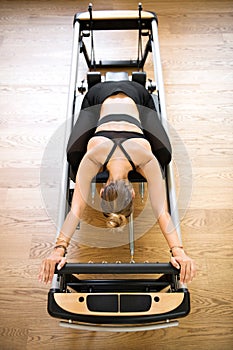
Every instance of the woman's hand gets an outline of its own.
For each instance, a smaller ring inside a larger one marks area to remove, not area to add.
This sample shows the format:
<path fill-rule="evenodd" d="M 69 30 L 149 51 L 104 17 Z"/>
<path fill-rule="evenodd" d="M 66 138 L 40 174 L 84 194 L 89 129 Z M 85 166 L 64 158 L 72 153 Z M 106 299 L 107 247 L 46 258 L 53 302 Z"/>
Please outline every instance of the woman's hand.
<path fill-rule="evenodd" d="M 185 253 L 182 249 L 178 248 L 173 250 L 173 256 L 171 257 L 171 261 L 172 265 L 178 269 L 180 269 L 180 282 L 183 283 L 187 283 L 192 281 L 196 274 L 196 267 L 194 261 L 187 255 Z"/>
<path fill-rule="evenodd" d="M 45 284 L 53 282 L 52 281 L 52 277 L 53 279 L 56 264 L 58 264 L 57 269 L 59 270 L 64 266 L 66 262 L 66 258 L 63 256 L 64 250 L 59 251 L 58 249 L 52 253 L 51 254 L 49 257 L 43 260 L 41 265 L 38 277 L 39 281 L 45 283 Z"/>

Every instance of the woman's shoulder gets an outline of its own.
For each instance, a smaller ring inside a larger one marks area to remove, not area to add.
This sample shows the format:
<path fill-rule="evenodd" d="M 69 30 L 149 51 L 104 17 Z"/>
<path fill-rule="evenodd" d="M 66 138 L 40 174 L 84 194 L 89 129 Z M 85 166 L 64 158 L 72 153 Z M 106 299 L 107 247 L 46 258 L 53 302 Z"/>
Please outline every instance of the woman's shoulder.
<path fill-rule="evenodd" d="M 92 137 L 89 141 L 87 146 L 87 150 L 86 155 L 91 159 L 96 162 L 101 163 L 105 161 L 106 156 L 109 152 L 111 150 L 112 144 L 113 144 L 111 140 L 105 137 L 99 136 L 97 137 Z"/>
<path fill-rule="evenodd" d="M 111 147 L 111 146 L 113 143 L 113 141 L 109 138 L 101 135 L 96 136 L 94 135 L 88 142 L 87 146 L 87 150 L 96 149 L 94 148 L 98 147 L 98 149 L 105 149 Z"/>
<path fill-rule="evenodd" d="M 136 138 L 138 139 L 131 139 L 124 142 L 124 147 L 127 152 L 136 165 L 139 167 L 148 162 L 152 159 L 155 158 L 152 152 L 150 144 L 146 139 L 140 138 Z"/>
<path fill-rule="evenodd" d="M 147 155 L 152 154 L 152 151 L 151 146 L 148 140 L 142 137 L 143 138 L 132 138 L 124 141 L 125 148 L 126 146 L 130 152 L 138 152 L 143 155 L 143 154 Z"/>

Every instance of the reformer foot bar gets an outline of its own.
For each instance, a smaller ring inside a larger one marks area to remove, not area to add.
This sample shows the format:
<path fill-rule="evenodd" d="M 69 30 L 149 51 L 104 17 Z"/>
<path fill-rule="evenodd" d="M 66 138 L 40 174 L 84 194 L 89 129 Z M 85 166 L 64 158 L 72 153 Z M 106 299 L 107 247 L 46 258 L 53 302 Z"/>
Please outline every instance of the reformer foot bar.
<path fill-rule="evenodd" d="M 51 288 L 48 295 L 48 312 L 53 317 L 65 320 L 60 322 L 60 326 L 96 331 L 127 332 L 172 327 L 178 325 L 177 318 L 186 316 L 190 311 L 190 301 L 189 292 L 186 285 L 179 283 L 179 270 L 175 269 L 170 263 L 134 263 L 130 263 L 101 264 L 91 263 L 68 263 L 59 271 L 55 271 Z M 143 11 L 140 3 L 137 11 L 92 11 L 92 5 L 89 5 L 88 12 L 81 13 L 74 15 L 74 30 L 70 80 L 64 150 L 64 159 L 66 159 L 66 146 L 71 133 L 78 107 L 78 85 L 79 73 L 78 68 L 79 54 L 83 53 L 89 70 L 100 68 L 113 67 L 117 68 L 128 67 L 143 69 L 145 63 L 149 53 L 152 53 L 157 94 L 153 96 L 161 122 L 169 136 L 166 112 L 164 87 L 160 57 L 157 17 L 155 13 Z M 92 51 L 90 59 L 83 38 L 89 35 L 91 39 L 91 45 L 93 51 L 93 33 L 99 30 L 138 30 L 139 36 L 139 47 L 141 43 L 141 36 L 147 36 L 148 40 L 143 53 L 140 46 L 141 54 L 134 60 L 103 60 L 96 62 Z M 181 235 L 178 211 L 176 203 L 176 193 L 172 162 L 170 162 L 166 169 L 167 196 L 171 215 L 181 242 Z M 61 181 L 61 199 L 59 205 L 58 228 L 58 234 L 68 211 L 70 192 L 69 169 L 68 162 L 64 161 L 63 173 Z M 119 275 L 120 279 L 79 279 L 80 274 L 94 275 L 99 274 L 103 275 L 115 274 Z M 138 275 L 145 274 L 147 278 L 134 279 L 124 278 L 124 275 Z M 132 230 L 130 230 L 130 253 L 132 258 L 134 251 Z M 144 79 L 143 74 L 136 74 L 136 79 Z M 95 71 L 90 79 L 99 79 Z M 133 228 L 132 219 L 128 225 Z"/>

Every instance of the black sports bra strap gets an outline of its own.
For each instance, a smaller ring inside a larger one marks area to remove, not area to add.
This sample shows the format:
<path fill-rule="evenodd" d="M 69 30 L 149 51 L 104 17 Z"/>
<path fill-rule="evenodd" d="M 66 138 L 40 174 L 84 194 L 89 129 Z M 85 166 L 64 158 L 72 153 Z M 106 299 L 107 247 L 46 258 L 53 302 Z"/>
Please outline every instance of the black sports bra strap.
<path fill-rule="evenodd" d="M 111 140 L 115 143 L 114 144 L 105 161 L 103 165 L 104 170 L 106 170 L 107 163 L 108 163 L 112 156 L 114 152 L 118 145 L 115 139 Z"/>
<path fill-rule="evenodd" d="M 133 171 L 136 171 L 136 169 L 135 165 L 132 160 L 130 156 L 124 148 L 122 144 L 123 140 L 124 141 L 126 140 L 121 139 L 120 140 L 119 144 L 118 144 L 120 148 L 124 154 L 131 165 L 133 169 Z"/>
<path fill-rule="evenodd" d="M 126 139 L 113 139 L 111 140 L 115 143 L 114 144 L 107 157 L 103 165 L 103 170 L 106 170 L 106 167 L 113 154 L 117 147 L 118 146 L 119 146 L 121 150 L 124 154 L 131 165 L 133 169 L 133 171 L 136 171 L 136 169 L 135 165 L 132 160 L 130 156 L 124 148 L 122 144 L 125 140 Z"/>

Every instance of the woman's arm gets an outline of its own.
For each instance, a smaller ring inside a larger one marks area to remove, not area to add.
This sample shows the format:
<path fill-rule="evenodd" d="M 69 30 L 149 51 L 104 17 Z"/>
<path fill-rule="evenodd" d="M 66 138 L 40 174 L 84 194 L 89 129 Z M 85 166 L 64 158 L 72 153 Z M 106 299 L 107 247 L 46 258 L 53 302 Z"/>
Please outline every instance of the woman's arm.
<path fill-rule="evenodd" d="M 171 260 L 172 265 L 179 269 L 180 267 L 180 279 L 181 283 L 187 283 L 191 281 L 195 275 L 196 269 L 194 261 L 186 254 L 180 241 L 175 227 L 174 226 L 170 215 L 166 209 L 161 214 L 158 219 L 159 224 L 162 231 L 170 249 L 172 255 Z"/>
<path fill-rule="evenodd" d="M 58 269 L 60 269 L 65 265 L 66 261 L 64 255 L 66 254 L 66 250 L 79 222 L 83 215 L 84 210 L 86 206 L 90 189 L 90 185 L 93 178 L 98 172 L 100 167 L 100 164 L 94 160 L 93 155 L 93 151 L 89 151 L 84 157 L 81 162 L 76 178 L 76 182 L 73 196 L 72 200 L 71 209 L 67 215 L 61 229 L 58 237 L 57 237 L 55 246 L 52 252 L 48 258 L 44 259 L 41 265 L 38 278 L 39 278 L 39 281 L 46 283 L 51 283 L 54 273 L 56 264 L 58 264 Z"/>
<path fill-rule="evenodd" d="M 160 226 L 162 232 L 168 244 L 171 254 L 172 252 L 171 262 L 175 267 L 181 269 L 180 275 L 180 279 L 181 283 L 186 283 L 191 281 L 195 275 L 196 270 L 194 262 L 185 252 L 182 246 L 175 227 L 172 221 L 170 214 L 168 213 L 167 206 L 165 186 L 165 182 L 162 177 L 161 170 L 157 160 L 153 158 L 142 167 L 142 173 L 147 180 L 150 199 L 153 211 L 156 218 Z"/>
<path fill-rule="evenodd" d="M 75 188 L 73 194 L 70 212 L 67 215 L 63 225 L 60 233 L 57 239 L 56 245 L 61 245 L 65 240 L 65 249 L 67 248 L 79 222 L 82 218 L 87 203 L 90 190 L 90 185 L 93 178 L 98 172 L 101 166 L 95 159 L 94 156 L 95 150 L 91 150 L 86 153 L 81 162 L 76 176 Z"/>

